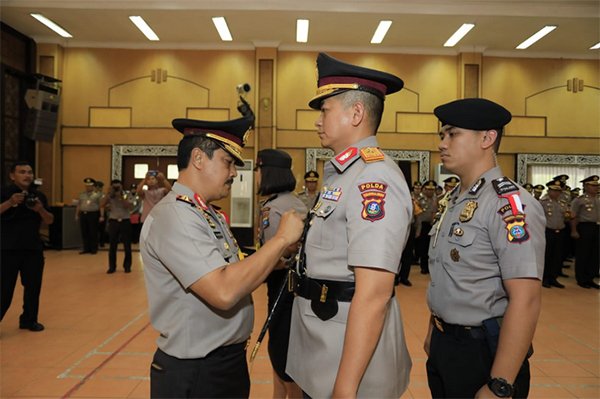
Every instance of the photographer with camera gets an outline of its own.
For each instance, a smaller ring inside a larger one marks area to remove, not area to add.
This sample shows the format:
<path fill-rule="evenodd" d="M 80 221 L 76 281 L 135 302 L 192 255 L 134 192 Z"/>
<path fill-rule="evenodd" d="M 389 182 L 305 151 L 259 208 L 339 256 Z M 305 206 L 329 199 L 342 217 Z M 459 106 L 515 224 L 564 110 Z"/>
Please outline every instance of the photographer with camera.
<path fill-rule="evenodd" d="M 23 301 L 23 312 L 20 316 L 19 328 L 36 332 L 44 330 L 44 326 L 38 322 L 39 299 L 41 288 L 44 263 L 43 250 L 44 246 L 39 234 L 40 223 L 52 224 L 55 216 L 49 212 L 46 196 L 35 189 L 33 171 L 29 163 L 25 161 L 18 161 L 11 166 L 9 177 L 13 183 L 4 189 L 1 194 L 0 214 L 2 247 L 1 252 L 1 320 L 9 309 L 19 273 L 24 290 Z"/>
<path fill-rule="evenodd" d="M 137 186 L 136 194 L 143 200 L 142 205 L 141 223 L 143 224 L 146 218 L 152 209 L 162 198 L 166 196 L 169 191 L 171 191 L 171 185 L 162 173 L 156 170 L 149 170 L 144 178 Z M 143 189 L 145 185 L 147 188 Z"/>
<path fill-rule="evenodd" d="M 111 186 L 108 194 L 102 199 L 100 207 L 100 221 L 104 220 L 107 208 L 110 212 L 108 222 L 108 229 L 110 246 L 109 247 L 109 267 L 106 274 L 113 274 L 116 270 L 116 266 L 117 250 L 119 239 L 123 242 L 125 252 L 125 256 L 123 266 L 126 273 L 131 271 L 132 258 L 131 245 L 132 229 L 130 219 L 130 212 L 133 206 L 128 195 L 123 189 L 121 180 L 115 179 L 111 181 Z"/>

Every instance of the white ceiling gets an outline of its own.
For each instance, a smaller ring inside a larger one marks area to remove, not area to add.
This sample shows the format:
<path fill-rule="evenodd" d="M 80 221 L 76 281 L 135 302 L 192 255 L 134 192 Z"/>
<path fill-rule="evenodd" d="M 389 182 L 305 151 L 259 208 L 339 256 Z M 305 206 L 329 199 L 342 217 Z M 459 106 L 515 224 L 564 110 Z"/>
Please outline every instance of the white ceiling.
<path fill-rule="evenodd" d="M 600 50 L 588 50 L 600 40 L 600 1 L 554 0 L 421 0 L 134 0 L 0 0 L 0 20 L 40 43 L 58 43 L 66 47 L 104 47 L 172 49 L 252 49 L 256 47 L 275 47 L 284 50 L 449 54 L 461 52 L 480 52 L 490 56 L 600 59 Z M 59 24 L 73 35 L 73 39 L 63 39 L 28 15 L 33 12 L 42 14 Z M 545 25 L 559 25 L 557 29 L 527 50 L 515 50 L 516 46 Z M 128 19 L 129 15 L 141 15 L 159 36 L 160 42 L 149 42 Z M 443 44 L 460 25 L 467 22 L 476 23 L 475 28 L 453 49 L 444 48 Z M 232 43 L 221 42 L 211 20 L 212 16 L 225 16 L 234 39 Z M 295 43 L 295 22 L 297 18 L 310 18 L 309 43 L 301 44 Z M 380 19 L 391 19 L 393 23 L 382 45 L 373 45 L 369 43 Z"/>

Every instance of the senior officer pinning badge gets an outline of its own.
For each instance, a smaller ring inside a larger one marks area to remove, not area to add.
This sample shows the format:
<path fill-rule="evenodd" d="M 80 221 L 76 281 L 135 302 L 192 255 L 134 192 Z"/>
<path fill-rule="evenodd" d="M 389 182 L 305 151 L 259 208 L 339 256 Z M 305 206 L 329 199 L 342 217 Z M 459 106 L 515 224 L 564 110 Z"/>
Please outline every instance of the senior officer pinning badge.
<path fill-rule="evenodd" d="M 379 182 L 369 182 L 357 185 L 363 198 L 363 208 L 361 214 L 363 219 L 373 222 L 382 219 L 385 215 L 384 207 L 387 185 Z"/>
<path fill-rule="evenodd" d="M 479 204 L 475 201 L 471 200 L 466 203 L 464 208 L 461 211 L 459 218 L 460 221 L 464 223 L 470 221 L 473 217 L 476 210 Z"/>

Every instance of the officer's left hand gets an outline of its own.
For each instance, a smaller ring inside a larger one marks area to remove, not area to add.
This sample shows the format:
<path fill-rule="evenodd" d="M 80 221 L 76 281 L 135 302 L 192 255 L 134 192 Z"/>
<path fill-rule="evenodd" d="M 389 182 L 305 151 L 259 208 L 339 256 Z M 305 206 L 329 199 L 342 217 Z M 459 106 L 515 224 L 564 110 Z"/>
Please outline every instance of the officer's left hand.
<path fill-rule="evenodd" d="M 475 398 L 489 398 L 496 399 L 498 398 L 488 387 L 486 383 L 475 395 Z"/>
<path fill-rule="evenodd" d="M 34 211 L 40 213 L 44 208 L 42 202 L 38 199 L 36 197 L 35 204 L 33 207 L 30 208 Z"/>

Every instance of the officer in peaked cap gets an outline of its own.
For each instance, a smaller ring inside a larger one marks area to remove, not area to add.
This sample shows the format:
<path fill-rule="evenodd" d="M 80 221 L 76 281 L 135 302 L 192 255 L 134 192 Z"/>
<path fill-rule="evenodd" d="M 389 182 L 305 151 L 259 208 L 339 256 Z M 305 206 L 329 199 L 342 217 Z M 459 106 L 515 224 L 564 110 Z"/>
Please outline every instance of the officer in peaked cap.
<path fill-rule="evenodd" d="M 533 192 L 534 198 L 538 199 L 539 200 L 545 188 L 544 185 L 538 184 L 533 187 Z"/>
<path fill-rule="evenodd" d="M 562 273 L 562 263 L 566 246 L 563 232 L 566 226 L 566 218 L 569 213 L 568 204 L 560 200 L 564 184 L 560 179 L 553 179 L 546 184 L 548 191 L 548 195 L 540 201 L 546 217 L 546 229 L 545 233 L 546 241 L 544 272 L 542 285 L 546 288 L 554 287 L 565 288 L 557 279 Z"/>
<path fill-rule="evenodd" d="M 580 194 L 581 189 L 578 187 L 571 189 L 570 193 L 571 197 L 572 200 L 579 196 Z"/>
<path fill-rule="evenodd" d="M 523 189 L 524 187 L 526 191 L 527 190 L 530 194 L 533 194 L 533 185 L 530 183 L 526 183 L 524 184 L 523 185 Z"/>
<path fill-rule="evenodd" d="M 503 175 L 496 163 L 496 156 L 504 127 L 511 119 L 511 113 L 500 105 L 487 99 L 472 98 L 458 100 L 436 107 L 434 113 L 441 123 L 439 150 L 441 159 L 445 167 L 460 178 L 460 188 L 450 192 L 445 209 L 432 229 L 429 252 L 431 281 L 427 297 L 431 315 L 425 348 L 428 355 L 427 366 L 428 383 L 433 397 L 527 397 L 529 388 L 528 348 L 531 344 L 541 305 L 540 283 L 542 278 L 545 243 L 544 231 L 545 221 L 542 207 L 528 192 Z M 514 297 L 528 298 L 518 302 Z"/>
<path fill-rule="evenodd" d="M 309 397 L 349 396 L 368 397 L 400 397 L 407 387 L 411 364 L 404 337 L 398 303 L 393 297 L 395 275 L 398 271 L 412 216 L 412 201 L 403 174 L 397 164 L 380 150 L 375 135 L 382 116 L 385 96 L 400 90 L 404 82 L 392 74 L 346 63 L 322 53 L 317 56 L 318 79 L 316 96 L 310 100 L 309 107 L 321 111 L 315 124 L 322 146 L 331 149 L 335 155 L 324 167 L 322 191 L 308 217 L 307 232 L 300 251 L 290 339 L 287 372 Z M 348 317 L 349 309 L 365 309 Z M 361 295 L 354 295 L 355 283 L 361 288 Z M 361 334 L 346 333 L 352 331 L 361 330 Z M 361 327 L 366 325 L 373 327 L 366 330 Z"/>
<path fill-rule="evenodd" d="M 451 176 L 445 179 L 444 180 L 444 192 L 446 192 L 450 191 L 456 187 L 460 181 L 456 176 Z"/>
<path fill-rule="evenodd" d="M 79 253 L 82 254 L 93 254 L 97 253 L 98 247 L 98 229 L 100 213 L 100 201 L 102 197 L 102 193 L 94 190 L 96 181 L 92 177 L 87 177 L 82 180 L 86 190 L 79 194 L 75 215 L 75 220 L 79 222 L 83 248 Z"/>
<path fill-rule="evenodd" d="M 599 248 L 598 244 L 600 241 L 600 201 L 598 194 L 600 180 L 598 175 L 592 175 L 582 180 L 584 193 L 573 200 L 571 204 L 571 212 L 572 216 L 571 225 L 571 235 L 575 240 L 575 274 L 578 285 L 584 288 L 592 288 L 599 289 L 600 287 L 594 280 L 598 273 L 600 262 Z"/>
<path fill-rule="evenodd" d="M 274 238 L 245 260 L 222 214 L 211 203 L 229 195 L 234 177 L 238 174 L 234 165 L 243 165 L 241 153 L 247 132 L 251 125 L 251 118 L 244 118 L 220 122 L 185 119 L 174 119 L 173 126 L 184 135 L 178 146 L 177 161 L 179 172 L 178 180 L 167 195 L 155 205 L 143 224 L 140 240 L 140 251 L 142 255 L 151 322 L 159 333 L 158 344 L 151 366 L 151 397 L 249 397 L 249 381 L 245 350 L 253 325 L 253 307 L 250 293 L 261 284 L 288 247 L 299 240 L 302 229 L 302 217 L 292 211 L 284 214 Z"/>
<path fill-rule="evenodd" d="M 319 175 L 316 171 L 312 170 L 305 173 L 304 178 L 304 189 L 298 193 L 298 196 L 308 209 L 310 209 L 315 205 L 316 199 L 319 193 L 318 186 Z"/>

